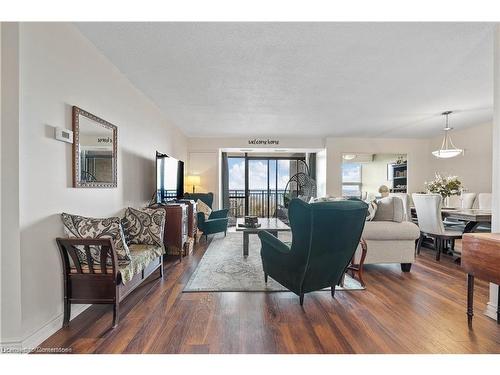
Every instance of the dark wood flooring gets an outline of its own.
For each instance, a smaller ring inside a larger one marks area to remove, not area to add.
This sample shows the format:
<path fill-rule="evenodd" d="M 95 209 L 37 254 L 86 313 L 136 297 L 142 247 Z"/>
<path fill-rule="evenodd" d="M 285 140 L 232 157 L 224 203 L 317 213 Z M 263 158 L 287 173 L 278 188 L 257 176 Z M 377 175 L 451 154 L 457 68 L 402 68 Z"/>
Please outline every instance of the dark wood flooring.
<path fill-rule="evenodd" d="M 167 259 L 163 281 L 154 274 L 146 283 L 127 298 L 121 307 L 121 320 L 117 329 L 111 329 L 112 306 L 94 305 L 74 319 L 68 328 L 60 330 L 40 345 L 46 347 L 71 347 L 73 353 L 500 353 L 500 326 L 482 314 L 488 298 L 488 284 L 478 280 L 476 284 L 474 328 L 468 329 L 466 315 L 466 276 L 450 257 L 443 256 L 440 262 L 433 260 L 433 251 L 424 249 L 410 273 L 401 273 L 399 265 L 374 265 L 366 267 L 365 280 L 367 284 L 366 291 L 337 292 L 334 300 L 328 292 L 307 293 L 303 309 L 299 304 L 298 297 L 291 293 L 181 293 L 206 249 L 206 243 L 203 239 L 195 248 L 195 252 L 180 263 L 175 259 Z"/>

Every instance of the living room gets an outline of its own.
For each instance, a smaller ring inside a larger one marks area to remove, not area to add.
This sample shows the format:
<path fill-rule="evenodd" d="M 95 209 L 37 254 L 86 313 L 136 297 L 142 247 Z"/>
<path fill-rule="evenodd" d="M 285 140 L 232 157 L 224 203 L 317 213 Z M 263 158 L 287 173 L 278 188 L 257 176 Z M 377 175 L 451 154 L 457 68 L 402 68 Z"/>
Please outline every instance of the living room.
<path fill-rule="evenodd" d="M 498 241 L 499 181 L 500 27 L 494 22 L 235 22 L 89 22 L 66 16 L 72 22 L 22 22 L 23 17 L 0 22 L 1 52 L 1 345 L 3 353 L 255 354 L 500 354 Z"/>

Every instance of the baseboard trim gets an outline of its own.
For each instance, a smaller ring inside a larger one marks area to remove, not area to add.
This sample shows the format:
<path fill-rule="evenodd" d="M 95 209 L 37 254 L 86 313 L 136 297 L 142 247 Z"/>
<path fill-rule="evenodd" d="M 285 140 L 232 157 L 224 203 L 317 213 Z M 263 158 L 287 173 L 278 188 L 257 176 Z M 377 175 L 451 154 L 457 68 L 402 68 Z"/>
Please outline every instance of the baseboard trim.
<path fill-rule="evenodd" d="M 30 351 L 35 348 L 44 341 L 60 329 L 61 329 L 63 320 L 63 314 L 61 313 L 50 321 L 43 325 L 43 326 L 27 336 L 23 339 L 18 341 L 14 341 L 2 342 L 0 346 L 2 348 L 7 348 L 11 350 L 16 350 L 25 353 Z M 80 305 L 72 305 L 71 321 L 73 319 L 92 305 L 87 304 Z"/>
<path fill-rule="evenodd" d="M 493 304 L 490 302 L 488 302 L 485 309 L 484 314 L 485 315 L 491 318 L 496 321 L 497 319 L 497 306 Z"/>

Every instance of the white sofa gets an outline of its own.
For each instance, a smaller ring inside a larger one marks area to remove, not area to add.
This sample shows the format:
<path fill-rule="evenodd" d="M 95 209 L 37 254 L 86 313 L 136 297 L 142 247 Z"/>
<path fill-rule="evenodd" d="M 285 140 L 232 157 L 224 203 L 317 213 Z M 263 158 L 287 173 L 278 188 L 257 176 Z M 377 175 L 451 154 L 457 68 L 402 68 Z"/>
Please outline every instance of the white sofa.
<path fill-rule="evenodd" d="M 409 198 L 407 194 L 403 195 L 394 196 L 394 198 L 403 200 L 404 218 L 403 222 L 385 221 L 367 221 L 361 238 L 367 242 L 367 251 L 364 264 L 372 264 L 399 263 L 403 272 L 409 272 L 413 263 L 415 262 L 415 241 L 420 237 L 420 231 L 417 225 L 410 221 Z M 355 257 L 355 263 L 359 263 L 361 255 L 361 247 L 358 247 Z"/>

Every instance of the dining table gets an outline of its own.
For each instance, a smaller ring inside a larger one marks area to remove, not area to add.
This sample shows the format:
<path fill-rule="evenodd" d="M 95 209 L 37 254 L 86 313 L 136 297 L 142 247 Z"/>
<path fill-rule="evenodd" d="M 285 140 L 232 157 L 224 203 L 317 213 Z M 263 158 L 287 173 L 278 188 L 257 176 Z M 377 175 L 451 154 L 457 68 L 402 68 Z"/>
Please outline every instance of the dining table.
<path fill-rule="evenodd" d="M 491 220 L 492 216 L 491 210 L 479 209 L 446 208 L 442 208 L 441 212 L 443 219 L 448 218 L 453 220 L 457 220 L 465 223 L 465 227 L 462 233 L 467 233 L 474 232 L 480 224 L 491 224 Z M 411 207 L 412 217 L 416 217 L 416 211 L 414 207 Z"/>

